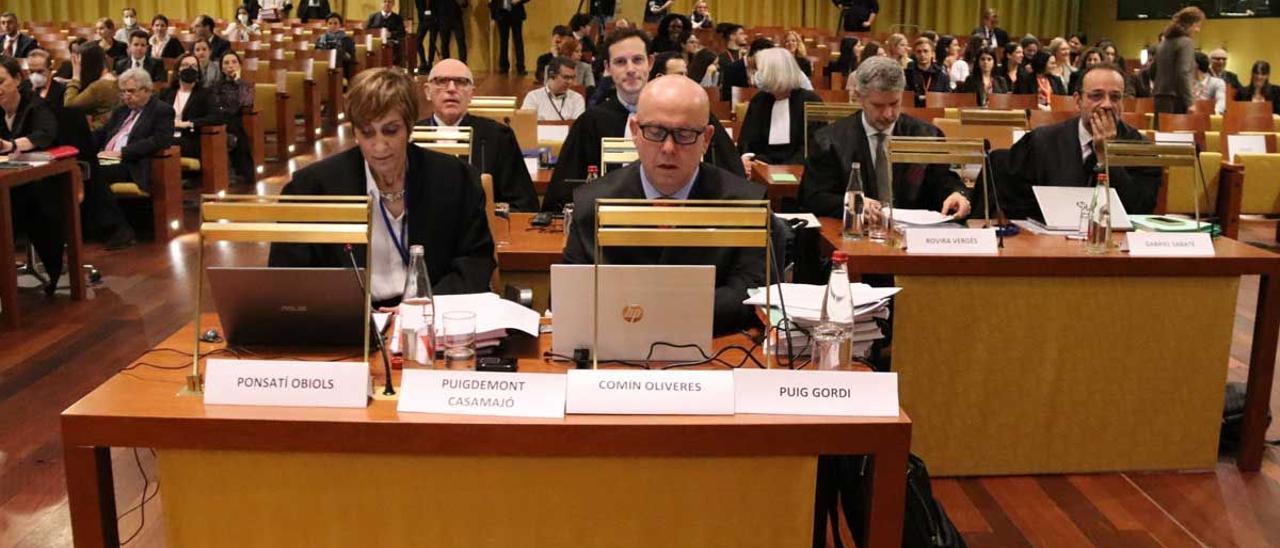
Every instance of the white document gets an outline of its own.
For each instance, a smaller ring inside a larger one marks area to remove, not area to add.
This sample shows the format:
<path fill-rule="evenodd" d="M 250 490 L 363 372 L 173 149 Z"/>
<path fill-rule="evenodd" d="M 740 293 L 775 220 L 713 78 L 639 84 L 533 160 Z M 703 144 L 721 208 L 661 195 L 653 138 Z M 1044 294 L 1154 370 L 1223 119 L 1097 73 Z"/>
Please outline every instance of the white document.
<path fill-rule="evenodd" d="M 529 173 L 531 179 L 536 179 L 538 174 L 539 168 L 539 159 L 536 157 L 525 157 L 524 160 L 525 166 Z"/>
<path fill-rule="evenodd" d="M 204 403 L 208 405 L 236 405 L 358 408 L 366 407 L 370 388 L 369 366 L 367 362 L 313 362 L 309 361 L 208 359 L 206 367 Z"/>
<path fill-rule="evenodd" d="M 1028 131 L 1019 129 L 1015 129 L 1012 133 L 1012 139 L 1013 143 L 1017 143 L 1020 139 L 1028 133 Z"/>
<path fill-rule="evenodd" d="M 564 142 L 567 138 L 569 132 L 570 126 L 564 125 L 543 125 L 541 124 L 537 126 L 537 138 L 539 142 Z"/>
<path fill-rule="evenodd" d="M 1227 148 L 1231 155 L 1231 162 L 1236 163 L 1239 153 L 1266 153 L 1266 147 L 1265 136 L 1261 135 L 1248 135 L 1230 134 L 1226 136 L 1227 138 Z"/>
<path fill-rule="evenodd" d="M 735 399 L 735 413 L 847 416 L 898 417 L 899 411 L 897 373 L 885 373 L 838 371 L 770 370 L 741 368 L 734 371 Z"/>
<path fill-rule="evenodd" d="M 936 211 L 917 209 L 887 208 L 891 211 L 894 222 L 912 225 L 934 225 L 954 221 L 954 215 L 945 215 Z"/>
<path fill-rule="evenodd" d="M 729 371 L 649 371 L 627 370 L 574 370 L 567 371 L 566 412 L 572 414 L 667 414 L 690 415 L 732 415 L 734 411 L 733 373 Z"/>
<path fill-rule="evenodd" d="M 564 416 L 566 376 L 561 374 L 533 373 L 509 373 L 407 369 L 403 373 L 397 411 L 471 415 L 546 418 L 560 418 Z"/>
<path fill-rule="evenodd" d="M 811 324 L 820 320 L 822 304 L 825 299 L 826 286 L 821 285 L 799 284 L 781 284 L 781 293 L 778 284 L 770 287 L 772 305 L 779 309 L 785 299 L 786 314 L 793 320 L 803 324 Z M 881 288 L 859 283 L 851 283 L 854 306 L 855 322 L 874 317 L 887 318 L 887 305 L 890 298 L 900 292 L 901 288 Z M 750 306 L 765 306 L 765 294 L 761 287 L 750 291 L 751 296 L 743 302 Z M 877 314 L 884 312 L 883 317 Z"/>
<path fill-rule="evenodd" d="M 1194 133 L 1185 132 L 1162 132 L 1156 131 L 1154 137 L 1155 143 L 1185 143 L 1194 144 Z"/>

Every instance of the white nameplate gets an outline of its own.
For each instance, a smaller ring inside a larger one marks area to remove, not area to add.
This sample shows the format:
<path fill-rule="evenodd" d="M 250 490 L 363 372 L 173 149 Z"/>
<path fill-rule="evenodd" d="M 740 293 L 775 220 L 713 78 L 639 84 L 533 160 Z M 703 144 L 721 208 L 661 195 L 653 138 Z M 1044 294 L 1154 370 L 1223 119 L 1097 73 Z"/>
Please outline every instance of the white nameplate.
<path fill-rule="evenodd" d="M 231 360 L 209 359 L 206 368 L 204 404 L 237 405 L 362 408 L 367 406 L 370 387 L 369 365 L 365 362 L 326 362 L 259 360 Z"/>
<path fill-rule="evenodd" d="M 397 412 L 409 412 L 541 418 L 560 418 L 564 416 L 565 400 L 565 374 L 511 373 L 405 369 L 403 373 Z"/>
<path fill-rule="evenodd" d="M 1206 233 L 1178 233 L 1135 231 L 1127 234 L 1128 249 L 1131 255 L 1138 257 L 1207 257 L 1215 255 L 1215 250 L 1210 235 Z"/>
<path fill-rule="evenodd" d="M 649 371 L 607 370 L 568 370 L 567 375 L 566 412 L 573 414 L 676 414 L 699 415 L 730 415 L 734 413 L 734 397 L 732 371 Z"/>
<path fill-rule="evenodd" d="M 807 415 L 897 417 L 899 413 L 897 373 L 885 373 L 836 371 L 806 371 L 747 369 L 734 370 L 736 413 Z"/>
<path fill-rule="evenodd" d="M 979 229 L 956 228 L 911 228 L 906 230 L 906 249 L 908 254 L 976 254 L 991 255 L 999 253 L 995 228 Z"/>

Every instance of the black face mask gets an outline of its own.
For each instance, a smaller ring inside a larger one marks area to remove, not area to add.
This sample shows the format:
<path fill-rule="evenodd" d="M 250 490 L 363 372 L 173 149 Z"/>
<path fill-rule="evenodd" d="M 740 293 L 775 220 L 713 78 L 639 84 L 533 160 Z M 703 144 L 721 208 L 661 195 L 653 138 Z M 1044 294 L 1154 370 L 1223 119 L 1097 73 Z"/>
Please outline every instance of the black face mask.
<path fill-rule="evenodd" d="M 200 76 L 198 69 L 188 67 L 180 70 L 179 75 L 180 80 L 185 83 L 194 83 L 198 81 Z"/>

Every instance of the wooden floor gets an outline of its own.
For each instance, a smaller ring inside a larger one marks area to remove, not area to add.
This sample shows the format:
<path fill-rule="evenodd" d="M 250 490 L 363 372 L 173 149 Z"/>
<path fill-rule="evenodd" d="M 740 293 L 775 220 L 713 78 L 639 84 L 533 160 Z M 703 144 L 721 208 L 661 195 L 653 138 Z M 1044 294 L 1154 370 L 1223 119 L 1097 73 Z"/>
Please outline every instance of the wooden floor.
<path fill-rule="evenodd" d="M 71 545 L 58 423 L 58 413 L 190 319 L 194 305 L 190 275 L 194 272 L 194 238 L 189 234 L 164 245 L 146 242 L 124 251 L 110 252 L 89 244 L 85 259 L 103 271 L 104 283 L 92 289 L 90 301 L 71 302 L 66 286 L 53 299 L 45 299 L 30 279 L 23 280 L 24 327 L 17 330 L 0 329 L 0 547 L 58 547 Z M 1280 546 L 1280 453 L 1270 448 L 1260 473 L 1240 474 L 1228 458 L 1210 472 L 936 479 L 934 489 L 970 546 Z M 154 459 L 149 450 L 115 449 L 114 459 L 118 507 L 122 513 L 137 506 L 143 495 L 145 474 L 148 494 L 157 493 Z M 1258 279 L 1246 278 L 1240 286 L 1232 351 L 1231 378 L 1244 379 Z M 164 546 L 159 491 L 143 509 L 126 514 L 119 520 L 122 538 L 139 531 L 131 546 Z M 343 139 L 329 141 L 283 165 L 270 165 L 262 190 L 274 193 L 287 179 L 287 173 L 321 156 L 351 145 Z M 1243 239 L 1274 244 L 1275 222 L 1245 221 Z M 495 77 L 481 84 L 479 94 L 502 94 L 526 84 Z M 242 264 L 262 260 L 261 250 L 219 253 L 220 259 Z M 194 211 L 187 211 L 187 229 L 195 226 Z M 1269 439 L 1280 438 L 1280 427 L 1273 426 Z M 1280 399 L 1273 396 L 1273 415 Z"/>

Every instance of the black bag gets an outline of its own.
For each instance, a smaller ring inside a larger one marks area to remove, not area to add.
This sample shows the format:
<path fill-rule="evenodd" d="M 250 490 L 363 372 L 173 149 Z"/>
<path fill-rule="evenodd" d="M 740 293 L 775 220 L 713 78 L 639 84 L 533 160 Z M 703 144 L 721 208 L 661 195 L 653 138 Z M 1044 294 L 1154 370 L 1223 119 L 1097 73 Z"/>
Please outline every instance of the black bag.
<path fill-rule="evenodd" d="M 1220 432 L 1219 443 L 1219 453 L 1233 453 L 1238 450 L 1243 422 L 1246 400 L 1246 384 L 1242 382 L 1227 382 L 1225 389 L 1223 416 Z M 1269 411 L 1265 423 L 1264 430 L 1270 425 L 1272 417 Z"/>
<path fill-rule="evenodd" d="M 871 485 L 869 470 L 872 462 L 866 457 L 820 457 L 818 472 L 818 498 L 816 509 L 813 547 L 826 546 L 827 519 L 837 524 L 836 503 L 837 496 L 855 540 L 862 544 L 866 542 L 868 502 Z M 906 503 L 904 513 L 902 544 L 903 548 L 966 548 L 966 544 L 940 503 L 933 496 L 927 469 L 923 461 L 915 455 L 909 455 L 907 467 Z M 836 548 L 844 548 L 838 532 L 832 540 Z"/>

